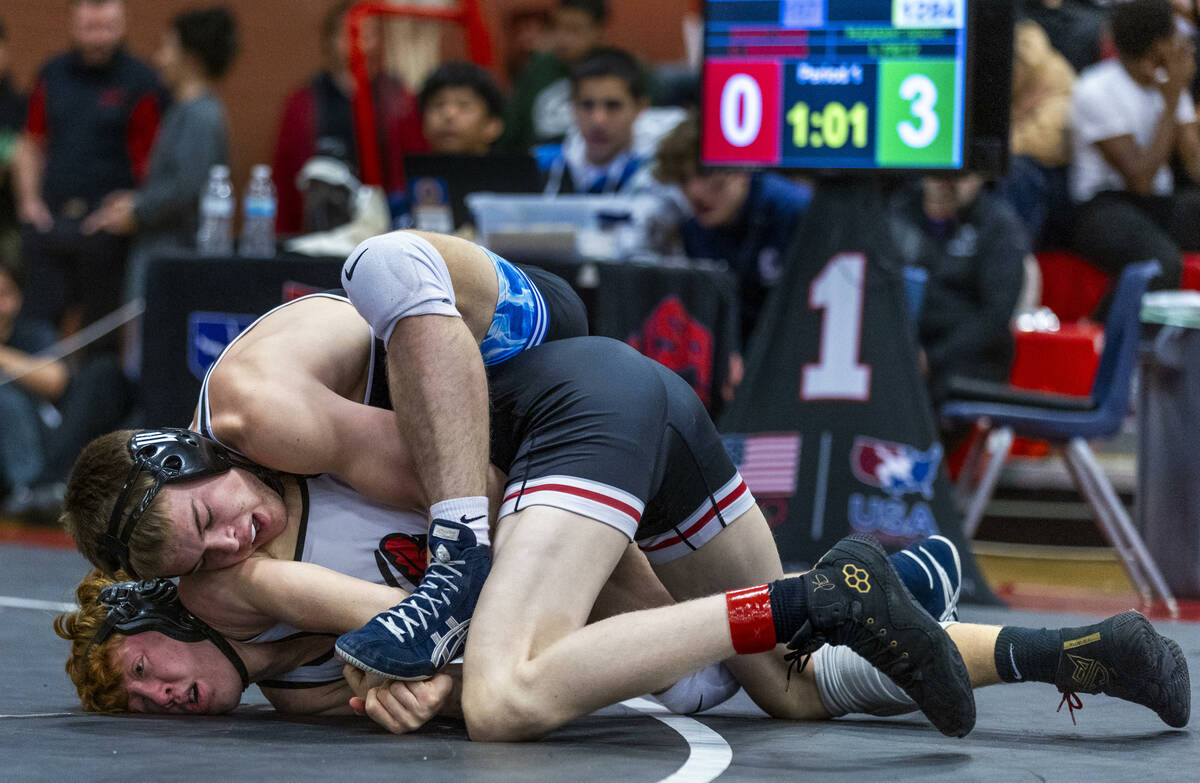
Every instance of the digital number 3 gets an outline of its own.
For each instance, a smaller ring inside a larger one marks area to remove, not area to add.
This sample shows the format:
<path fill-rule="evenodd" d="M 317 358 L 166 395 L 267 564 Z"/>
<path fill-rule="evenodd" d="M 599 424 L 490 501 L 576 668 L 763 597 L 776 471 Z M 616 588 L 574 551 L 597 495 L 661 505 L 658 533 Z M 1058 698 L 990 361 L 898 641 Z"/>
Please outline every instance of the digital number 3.
<path fill-rule="evenodd" d="M 925 148 L 933 142 L 939 132 L 939 120 L 934 110 L 938 95 L 937 87 L 929 77 L 923 74 L 911 74 L 902 81 L 899 88 L 900 97 L 911 102 L 910 111 L 914 118 L 920 121 L 919 126 L 908 120 L 899 123 L 897 130 L 902 141 L 911 148 L 918 149 Z"/>

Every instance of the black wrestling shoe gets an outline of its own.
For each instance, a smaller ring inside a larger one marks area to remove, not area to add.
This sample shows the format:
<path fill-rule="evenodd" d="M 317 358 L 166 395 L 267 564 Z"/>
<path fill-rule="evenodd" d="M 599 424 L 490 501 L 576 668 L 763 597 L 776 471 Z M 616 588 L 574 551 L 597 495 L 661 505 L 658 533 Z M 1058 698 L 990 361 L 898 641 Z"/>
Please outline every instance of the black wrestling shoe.
<path fill-rule="evenodd" d="M 1190 678 L 1185 655 L 1177 643 L 1159 634 L 1145 617 L 1136 611 L 1128 611 L 1091 626 L 1063 630 L 1060 654 L 1055 684 L 1064 695 L 1063 702 L 1074 708 L 1080 707 L 1078 700 L 1072 701 L 1074 693 L 1102 693 L 1145 706 L 1154 711 L 1169 726 L 1181 728 L 1187 725 L 1190 715 Z"/>
<path fill-rule="evenodd" d="M 940 625 L 910 594 L 889 562 L 886 552 L 873 538 L 856 534 L 843 539 L 821 558 L 813 570 L 801 576 L 806 590 L 809 618 L 788 643 L 790 660 L 811 654 L 824 643 L 848 646 L 899 685 L 933 724 L 946 735 L 960 737 L 970 732 L 975 722 L 975 702 L 967 669 L 955 645 Z"/>

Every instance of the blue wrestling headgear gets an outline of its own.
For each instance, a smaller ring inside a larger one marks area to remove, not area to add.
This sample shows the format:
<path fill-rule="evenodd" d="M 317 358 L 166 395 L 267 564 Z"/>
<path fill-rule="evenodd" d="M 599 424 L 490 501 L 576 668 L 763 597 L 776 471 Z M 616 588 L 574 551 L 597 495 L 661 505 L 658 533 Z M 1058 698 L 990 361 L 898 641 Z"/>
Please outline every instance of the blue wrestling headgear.
<path fill-rule="evenodd" d="M 240 676 L 244 691 L 249 685 L 248 673 L 243 662 L 224 637 L 187 610 L 179 600 L 175 584 L 165 578 L 137 582 L 129 581 L 110 584 L 101 591 L 98 601 L 109 608 L 106 618 L 102 623 L 84 653 L 85 662 L 93 647 L 101 644 L 115 632 L 128 636 L 148 631 L 158 632 L 178 641 L 189 643 L 210 641 L 226 656 Z"/>
<path fill-rule="evenodd" d="M 129 541 L 140 518 L 165 484 L 198 479 L 223 473 L 236 466 L 247 468 L 282 497 L 283 487 L 279 474 L 230 454 L 225 447 L 213 440 L 190 430 L 179 427 L 137 431 L 129 440 L 128 447 L 133 465 L 113 507 L 107 531 L 100 538 L 100 546 L 109 556 L 108 571 L 114 572 L 121 568 L 134 577 L 139 576 L 130 561 Z M 141 498 L 125 512 L 138 478 L 144 473 L 151 475 L 154 481 Z"/>

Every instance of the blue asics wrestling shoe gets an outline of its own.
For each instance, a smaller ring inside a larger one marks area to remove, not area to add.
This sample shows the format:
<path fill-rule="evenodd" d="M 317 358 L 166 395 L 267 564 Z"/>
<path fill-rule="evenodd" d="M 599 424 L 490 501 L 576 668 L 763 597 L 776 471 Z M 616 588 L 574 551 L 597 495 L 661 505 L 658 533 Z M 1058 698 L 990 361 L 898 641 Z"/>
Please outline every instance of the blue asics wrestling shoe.
<path fill-rule="evenodd" d="M 421 680 L 429 678 L 462 652 L 471 617 L 491 564 L 489 547 L 477 545 L 474 533 L 464 524 L 435 518 L 432 524 L 429 538 L 430 562 L 421 582 L 412 595 L 396 606 L 376 616 L 363 627 L 339 636 L 334 649 L 342 660 L 362 670 L 395 680 Z"/>
<path fill-rule="evenodd" d="M 889 559 L 907 588 L 932 617 L 942 622 L 958 620 L 957 607 L 961 592 L 962 575 L 960 558 L 956 547 L 951 541 L 941 535 L 933 535 L 893 554 Z"/>
<path fill-rule="evenodd" d="M 803 667 L 811 653 L 825 643 L 849 647 L 896 683 L 940 731 L 949 736 L 965 737 L 975 724 L 975 705 L 968 671 L 955 645 L 936 620 L 913 598 L 888 560 L 888 556 L 879 543 L 869 536 L 855 534 L 841 540 L 819 560 L 812 570 L 800 576 L 807 598 L 807 619 L 789 642 L 787 658 Z"/>

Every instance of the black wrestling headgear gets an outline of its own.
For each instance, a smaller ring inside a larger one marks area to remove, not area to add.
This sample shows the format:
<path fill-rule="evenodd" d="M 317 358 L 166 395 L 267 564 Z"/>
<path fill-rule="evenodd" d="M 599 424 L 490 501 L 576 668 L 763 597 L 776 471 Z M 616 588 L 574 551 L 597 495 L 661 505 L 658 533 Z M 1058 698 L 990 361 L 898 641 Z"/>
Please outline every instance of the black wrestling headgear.
<path fill-rule="evenodd" d="M 107 531 L 100 538 L 100 545 L 110 558 L 105 568 L 111 573 L 123 568 L 131 576 L 139 576 L 131 563 L 129 541 L 140 518 L 165 484 L 202 478 L 223 473 L 236 466 L 248 469 L 278 494 L 283 495 L 283 484 L 278 474 L 231 454 L 224 446 L 198 433 L 180 428 L 162 428 L 137 431 L 129 440 L 128 447 L 133 465 L 113 507 Z M 154 481 L 137 503 L 126 511 L 130 495 L 142 473 L 150 473 Z"/>
<path fill-rule="evenodd" d="M 148 631 L 156 631 L 178 641 L 189 643 L 210 641 L 226 656 L 240 676 L 243 691 L 249 686 L 248 673 L 243 662 L 224 637 L 187 610 L 179 600 L 175 584 L 165 578 L 137 582 L 129 581 L 110 584 L 101 591 L 98 601 L 109 608 L 107 615 L 83 655 L 85 662 L 93 647 L 100 645 L 115 632 L 128 636 Z"/>

